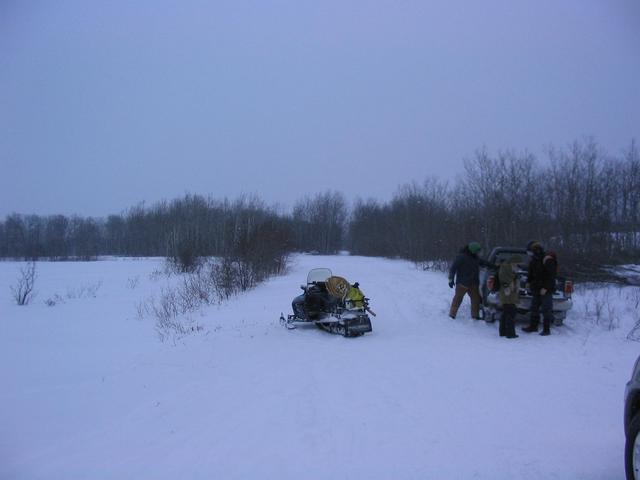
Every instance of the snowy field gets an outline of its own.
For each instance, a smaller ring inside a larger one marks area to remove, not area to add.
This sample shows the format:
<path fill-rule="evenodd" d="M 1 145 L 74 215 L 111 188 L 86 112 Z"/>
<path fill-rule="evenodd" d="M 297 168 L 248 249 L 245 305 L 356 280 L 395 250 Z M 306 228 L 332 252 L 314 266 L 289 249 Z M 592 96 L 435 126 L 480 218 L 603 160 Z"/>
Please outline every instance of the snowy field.
<path fill-rule="evenodd" d="M 623 479 L 623 391 L 640 346 L 626 337 L 638 318 L 638 288 L 582 288 L 575 296 L 575 306 L 563 327 L 553 329 L 550 337 L 522 334 L 515 341 L 497 337 L 497 325 L 470 320 L 468 299 L 454 322 L 446 316 L 452 292 L 443 273 L 421 271 L 409 262 L 346 256 L 300 256 L 293 257 L 290 272 L 222 305 L 207 308 L 191 320 L 203 330 L 180 338 L 172 337 L 160 342 L 153 318 L 139 318 L 137 305 L 176 280 L 152 273 L 162 268 L 162 259 L 110 260 L 88 263 L 39 263 L 35 302 L 23 308 L 12 303 L 9 289 L 23 263 L 0 262 L 0 479 L 422 479 Z M 288 331 L 278 323 L 279 312 L 287 313 L 309 269 L 323 266 L 361 286 L 378 316 L 373 321 L 374 333 L 348 340 L 310 327 Z"/>

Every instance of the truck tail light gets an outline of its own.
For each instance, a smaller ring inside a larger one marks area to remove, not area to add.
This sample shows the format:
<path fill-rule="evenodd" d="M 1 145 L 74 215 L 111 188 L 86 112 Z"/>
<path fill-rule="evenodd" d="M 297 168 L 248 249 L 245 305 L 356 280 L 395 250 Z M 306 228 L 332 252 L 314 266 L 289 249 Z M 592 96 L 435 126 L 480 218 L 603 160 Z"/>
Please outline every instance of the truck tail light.
<path fill-rule="evenodd" d="M 487 286 L 487 288 L 489 291 L 493 291 L 495 288 L 496 281 L 495 280 L 495 276 L 493 275 L 489 275 L 486 282 Z"/>
<path fill-rule="evenodd" d="M 573 282 L 570 280 L 566 280 L 564 286 L 564 292 L 565 296 L 571 297 L 571 296 L 573 292 Z"/>

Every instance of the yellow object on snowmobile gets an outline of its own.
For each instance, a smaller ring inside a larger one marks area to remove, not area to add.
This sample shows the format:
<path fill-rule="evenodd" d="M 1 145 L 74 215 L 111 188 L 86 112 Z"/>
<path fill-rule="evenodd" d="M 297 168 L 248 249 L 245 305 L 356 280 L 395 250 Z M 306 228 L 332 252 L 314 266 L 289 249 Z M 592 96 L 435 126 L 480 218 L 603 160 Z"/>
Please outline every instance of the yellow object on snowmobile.
<path fill-rule="evenodd" d="M 364 308 L 364 301 L 365 297 L 363 292 L 358 288 L 351 286 L 346 297 L 346 300 L 351 302 L 354 308 Z"/>

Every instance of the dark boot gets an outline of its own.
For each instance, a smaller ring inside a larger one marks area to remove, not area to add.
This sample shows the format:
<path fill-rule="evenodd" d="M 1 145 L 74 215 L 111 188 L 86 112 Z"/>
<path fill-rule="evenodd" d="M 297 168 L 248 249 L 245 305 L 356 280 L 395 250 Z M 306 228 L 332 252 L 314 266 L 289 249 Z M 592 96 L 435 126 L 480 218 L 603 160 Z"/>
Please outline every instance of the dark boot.
<path fill-rule="evenodd" d="M 518 336 L 515 331 L 515 308 L 511 308 L 509 314 L 505 320 L 504 333 L 507 338 L 517 338 Z"/>
<path fill-rule="evenodd" d="M 516 323 L 513 318 L 510 318 L 504 330 L 507 336 L 507 338 L 518 338 L 518 336 L 516 333 Z"/>
<path fill-rule="evenodd" d="M 529 333 L 537 332 L 538 330 L 538 324 L 533 322 L 526 327 L 522 328 L 522 331 Z"/>
<path fill-rule="evenodd" d="M 543 329 L 541 333 L 540 331 L 540 335 L 545 336 L 550 335 L 550 322 L 546 321 L 543 324 Z"/>
<path fill-rule="evenodd" d="M 504 313 L 503 315 L 499 320 L 499 336 L 502 337 L 506 336 L 505 323 L 504 317 L 503 319 Z"/>

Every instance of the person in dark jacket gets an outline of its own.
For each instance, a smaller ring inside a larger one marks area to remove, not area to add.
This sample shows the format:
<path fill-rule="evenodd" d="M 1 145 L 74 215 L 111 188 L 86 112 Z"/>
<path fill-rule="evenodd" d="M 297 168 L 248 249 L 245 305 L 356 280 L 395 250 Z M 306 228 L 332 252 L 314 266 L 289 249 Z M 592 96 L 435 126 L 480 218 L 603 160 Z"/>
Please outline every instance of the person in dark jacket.
<path fill-rule="evenodd" d="M 455 293 L 451 305 L 449 315 L 452 319 L 455 319 L 459 308 L 463 300 L 465 295 L 469 295 L 471 302 L 471 315 L 473 319 L 479 319 L 479 309 L 481 301 L 479 290 L 479 271 L 480 265 L 487 266 L 493 266 L 489 263 L 479 258 L 478 255 L 481 250 L 480 244 L 476 242 L 471 242 L 462 248 L 450 267 L 449 276 L 449 287 L 453 288 L 455 284 Z"/>
<path fill-rule="evenodd" d="M 557 271 L 557 261 L 554 253 L 548 254 L 544 251 L 543 245 L 536 241 L 531 241 L 527 246 L 527 253 L 531 258 L 528 270 L 528 281 L 532 296 L 530 316 L 530 322 L 528 326 L 523 328 L 523 331 L 528 333 L 537 332 L 541 313 L 543 318 L 543 328 L 540 335 L 546 336 L 550 334 L 550 327 L 554 320 L 553 311 L 553 294 L 555 287 Z"/>

